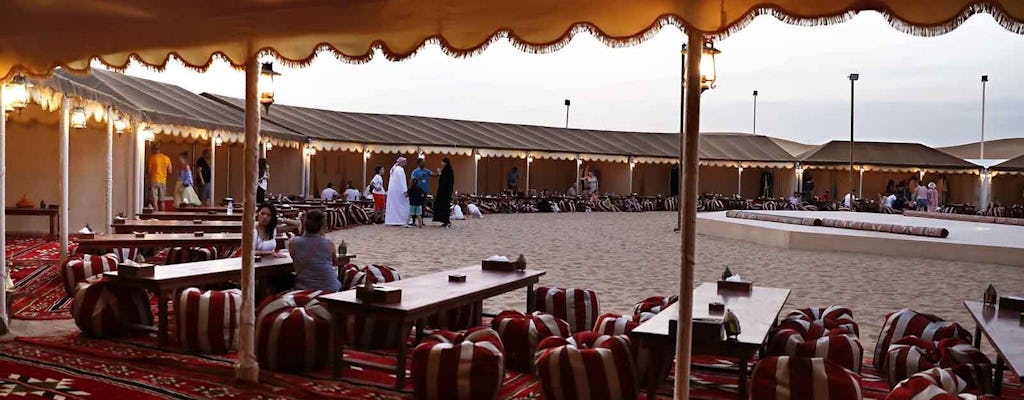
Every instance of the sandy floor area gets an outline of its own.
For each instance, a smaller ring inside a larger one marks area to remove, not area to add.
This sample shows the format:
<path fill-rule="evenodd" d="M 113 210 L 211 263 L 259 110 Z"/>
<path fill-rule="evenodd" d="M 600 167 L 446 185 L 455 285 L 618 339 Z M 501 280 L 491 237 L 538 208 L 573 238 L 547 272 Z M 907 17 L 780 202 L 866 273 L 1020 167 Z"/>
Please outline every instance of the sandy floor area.
<path fill-rule="evenodd" d="M 396 267 L 405 277 L 472 264 L 491 255 L 526 256 L 529 267 L 548 271 L 541 284 L 554 286 L 596 289 L 600 297 L 602 312 L 630 313 L 635 302 L 648 296 L 677 293 L 679 257 L 679 236 L 673 232 L 675 212 L 649 212 L 645 213 L 604 213 L 488 215 L 482 220 L 457 221 L 454 229 L 444 230 L 429 226 L 422 229 L 380 226 L 363 227 L 329 234 L 336 242 L 345 239 L 361 264 L 380 263 Z M 870 355 L 886 313 L 905 307 L 955 320 L 973 331 L 973 323 L 961 304 L 963 299 L 979 299 L 990 281 L 1005 290 L 1024 288 L 1024 272 L 1018 267 L 846 253 L 785 250 L 741 241 L 698 236 L 696 283 L 714 281 L 726 266 L 759 285 L 793 289 L 786 309 L 816 305 L 843 304 L 851 308 L 859 324 L 866 351 Z M 516 292 L 485 302 L 485 310 L 492 313 L 506 308 L 525 309 L 525 293 Z"/>

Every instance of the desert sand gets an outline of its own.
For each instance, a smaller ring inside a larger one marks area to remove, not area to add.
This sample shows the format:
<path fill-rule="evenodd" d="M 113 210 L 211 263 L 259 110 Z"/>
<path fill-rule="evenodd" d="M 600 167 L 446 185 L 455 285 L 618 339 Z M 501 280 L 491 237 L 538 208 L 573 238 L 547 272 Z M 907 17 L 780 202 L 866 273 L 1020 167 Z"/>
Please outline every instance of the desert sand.
<path fill-rule="evenodd" d="M 358 254 L 358 264 L 378 263 L 395 267 L 406 277 L 474 264 L 491 255 L 526 256 L 528 267 L 547 271 L 541 285 L 592 289 L 598 292 L 602 312 L 631 313 L 634 302 L 649 296 L 678 293 L 679 234 L 673 232 L 676 214 L 672 212 L 648 212 L 644 213 L 594 213 L 487 215 L 481 220 L 456 221 L 453 229 L 368 226 L 329 233 L 334 241 L 346 240 L 351 252 Z M 697 242 L 696 284 L 715 281 L 725 266 L 758 285 L 793 289 L 784 313 L 793 308 L 838 304 L 850 307 L 861 328 L 861 337 L 868 356 L 873 348 L 886 313 L 905 307 L 956 321 L 973 331 L 974 324 L 961 303 L 965 299 L 979 299 L 990 281 L 1003 291 L 1024 294 L 1024 271 L 1020 267 L 838 252 L 798 251 L 700 235 Z M 485 312 L 495 313 L 504 309 L 525 310 L 525 293 L 521 291 L 495 298 L 484 303 Z"/>

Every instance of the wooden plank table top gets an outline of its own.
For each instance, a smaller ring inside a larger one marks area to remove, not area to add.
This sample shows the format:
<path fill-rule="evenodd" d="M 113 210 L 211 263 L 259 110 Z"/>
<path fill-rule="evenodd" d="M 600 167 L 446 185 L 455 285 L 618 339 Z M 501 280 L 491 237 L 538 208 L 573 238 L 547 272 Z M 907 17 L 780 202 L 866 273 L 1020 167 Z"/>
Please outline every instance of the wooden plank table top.
<path fill-rule="evenodd" d="M 964 300 L 964 305 L 976 323 L 975 338 L 975 347 L 980 346 L 980 338 L 982 334 L 986 337 L 998 353 L 993 389 L 996 395 L 1000 393 L 1004 366 L 1008 366 L 1017 377 L 1020 382 L 1024 383 L 1024 340 L 1024 325 L 1021 321 L 1022 310 L 1013 310 L 1002 308 L 997 304 L 987 307 L 980 302 Z"/>
<path fill-rule="evenodd" d="M 176 220 L 184 220 L 189 221 L 199 219 L 203 220 L 238 221 L 242 221 L 243 213 L 239 212 L 230 214 L 222 211 L 212 213 L 208 212 L 190 211 L 151 211 L 153 212 L 139 213 L 138 216 L 141 219 Z"/>
<path fill-rule="evenodd" d="M 59 229 L 57 225 L 57 218 L 59 214 L 59 208 L 55 207 L 40 208 L 36 207 L 5 207 L 5 211 L 6 215 L 35 216 L 47 216 L 49 220 L 48 227 L 50 239 L 56 239 L 56 234 Z"/>
<path fill-rule="evenodd" d="M 115 233 L 132 233 L 136 232 L 157 233 L 191 233 L 195 232 L 218 233 L 241 233 L 242 221 L 212 221 L 202 220 L 202 223 L 197 224 L 192 221 L 180 220 L 129 220 L 122 223 L 115 223 L 111 225 Z"/>
<path fill-rule="evenodd" d="M 408 345 L 405 337 L 411 329 L 410 324 L 415 322 L 418 334 L 422 332 L 424 319 L 438 312 L 470 304 L 480 304 L 485 299 L 526 287 L 527 291 L 527 310 L 532 312 L 533 286 L 547 272 L 527 269 L 523 272 L 507 272 L 484 270 L 478 265 L 428 274 L 384 284 L 384 286 L 402 288 L 401 301 L 396 303 L 377 303 L 365 302 L 357 298 L 355 289 L 319 296 L 318 300 L 325 304 L 332 315 L 330 349 L 332 369 L 335 377 L 339 377 L 344 363 L 344 334 L 340 321 L 352 315 L 393 320 L 401 327 L 397 333 L 401 337 L 394 371 L 396 378 L 396 388 L 404 387 Z M 449 282 L 448 276 L 455 273 L 466 275 L 466 282 Z"/>
<path fill-rule="evenodd" d="M 692 353 L 737 358 L 741 361 L 738 364 L 740 377 L 738 398 L 746 398 L 746 371 L 747 363 L 753 354 L 766 342 L 769 333 L 774 326 L 791 292 L 787 289 L 753 286 L 751 292 L 719 291 L 716 283 L 703 283 L 693 291 L 693 318 L 714 318 L 721 319 L 722 313 L 710 314 L 708 304 L 717 301 L 722 303 L 736 315 L 741 325 L 741 332 L 735 340 L 702 341 L 696 339 L 692 341 Z M 662 356 L 658 366 L 647 369 L 654 374 L 648 377 L 648 395 L 651 396 L 660 381 L 666 374 L 673 358 L 676 338 L 669 333 L 670 322 L 678 319 L 678 301 L 631 331 L 631 337 L 638 339 L 644 345 L 655 349 L 654 354 Z"/>
<path fill-rule="evenodd" d="M 107 235 L 97 234 L 93 239 L 77 238 L 78 248 L 86 250 L 118 248 L 153 248 L 219 246 L 237 246 L 241 244 L 242 233 L 212 233 L 197 237 L 188 232 L 187 234 L 147 234 L 140 239 L 133 234 L 111 234 Z M 277 239 L 279 246 L 287 240 L 287 236 L 279 235 Z"/>
<path fill-rule="evenodd" d="M 120 276 L 117 271 L 105 272 L 104 276 L 116 285 L 131 287 L 150 291 L 156 295 L 158 304 L 157 321 L 157 333 L 161 346 L 169 345 L 168 302 L 172 300 L 175 291 L 185 288 L 241 280 L 241 258 L 225 258 L 206 261 L 160 266 L 156 266 L 153 276 L 143 277 L 130 277 Z M 283 252 L 283 257 L 262 257 L 260 261 L 253 263 L 257 279 L 264 277 L 288 274 L 293 271 L 292 258 Z"/>

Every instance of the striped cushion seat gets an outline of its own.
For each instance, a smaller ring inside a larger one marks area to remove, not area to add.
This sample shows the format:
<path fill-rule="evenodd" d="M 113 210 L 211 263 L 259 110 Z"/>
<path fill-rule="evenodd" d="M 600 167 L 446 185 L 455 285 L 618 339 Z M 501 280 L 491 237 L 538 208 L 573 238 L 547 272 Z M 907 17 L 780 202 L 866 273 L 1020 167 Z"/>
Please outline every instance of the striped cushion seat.
<path fill-rule="evenodd" d="M 285 371 L 309 371 L 326 365 L 329 356 L 325 350 L 329 343 L 330 312 L 315 298 L 323 292 L 312 290 L 293 290 L 267 299 L 258 307 L 256 325 L 256 353 L 260 365 L 269 369 Z"/>
<path fill-rule="evenodd" d="M 346 323 L 347 340 L 350 345 L 365 348 L 397 348 L 401 340 L 406 336 L 400 333 L 401 327 L 399 322 L 369 318 L 361 316 L 351 316 Z M 356 284 L 362 283 L 362 279 L 368 280 L 372 284 L 385 283 L 401 280 L 401 274 L 392 267 L 374 264 L 363 267 L 361 271 L 366 278 L 353 277 L 349 278 L 343 275 L 343 279 L 348 280 Z"/>
<path fill-rule="evenodd" d="M 897 384 L 884 400 L 957 400 L 966 399 L 970 397 L 961 398 L 957 395 L 964 391 L 967 383 L 950 370 L 936 367 L 915 374 Z"/>
<path fill-rule="evenodd" d="M 144 262 L 145 259 L 140 252 L 138 248 L 115 248 L 111 250 L 110 254 L 114 255 L 120 261 L 118 262 L 123 262 L 127 260 L 131 260 L 137 262 Z"/>
<path fill-rule="evenodd" d="M 569 338 L 553 337 L 546 338 L 539 344 L 535 362 L 542 391 L 545 399 L 584 400 L 635 400 L 638 396 L 638 386 L 630 350 L 630 339 L 624 335 L 613 336 L 600 334 L 595 332 L 581 332 Z"/>
<path fill-rule="evenodd" d="M 341 282 L 341 291 L 352 289 L 366 281 L 366 273 L 364 269 L 350 263 L 344 266 L 340 275 L 342 277 Z"/>
<path fill-rule="evenodd" d="M 496 400 L 502 387 L 504 375 L 504 366 L 503 345 L 497 333 L 490 328 L 478 328 L 462 334 L 446 331 L 438 331 L 424 339 L 412 352 L 411 372 L 415 398 L 421 400 Z"/>
<path fill-rule="evenodd" d="M 863 398 L 860 379 L 857 375 L 835 363 L 821 358 L 812 358 L 781 356 L 762 359 L 756 365 L 752 374 L 750 390 L 752 400 L 859 400 Z"/>
<path fill-rule="evenodd" d="M 678 296 L 673 295 L 671 296 L 657 296 L 649 297 L 636 303 L 634 307 L 634 315 L 639 315 L 643 313 L 650 313 L 657 314 L 677 301 L 678 301 Z"/>
<path fill-rule="evenodd" d="M 70 259 L 64 263 L 62 270 L 64 281 L 64 289 L 69 297 L 74 296 L 78 290 L 79 284 L 87 282 L 91 277 L 102 275 L 103 272 L 116 271 L 119 260 L 115 255 L 90 255 L 86 254 L 78 258 L 74 258 Z"/>
<path fill-rule="evenodd" d="M 779 324 L 784 324 L 789 320 L 797 320 L 813 322 L 820 322 L 820 325 L 827 330 L 840 329 L 847 333 L 859 336 L 859 327 L 853 318 L 852 311 L 845 307 L 835 305 L 831 305 L 826 307 L 812 307 L 801 309 L 791 311 Z"/>
<path fill-rule="evenodd" d="M 532 371 L 534 353 L 542 339 L 553 336 L 566 337 L 571 334 L 568 323 L 552 315 L 538 312 L 528 315 L 515 311 L 502 311 L 491 322 L 493 329 L 498 332 L 505 347 L 506 365 L 508 369 L 524 372 Z"/>
<path fill-rule="evenodd" d="M 127 325 L 153 325 L 153 317 L 148 297 L 145 290 L 114 286 L 110 281 L 100 280 L 90 285 L 84 286 L 75 295 L 72 306 L 72 315 L 76 324 L 84 335 L 95 337 L 120 336 L 127 333 Z"/>
<path fill-rule="evenodd" d="M 887 315 L 879 335 L 873 355 L 873 364 L 876 369 L 881 369 L 890 345 L 895 341 L 907 336 L 916 336 L 924 340 L 933 341 L 954 337 L 963 339 L 969 342 L 971 337 L 970 333 L 957 323 L 943 320 L 936 316 L 917 312 L 907 309 L 902 309 Z"/>
<path fill-rule="evenodd" d="M 977 348 L 962 339 L 954 338 L 940 340 L 937 345 L 941 354 L 940 359 L 940 366 L 944 368 L 952 368 L 953 372 L 965 381 L 968 389 L 977 389 L 986 393 L 991 392 L 992 378 L 992 366 L 988 357 Z"/>
<path fill-rule="evenodd" d="M 183 290 L 175 299 L 174 307 L 177 317 L 177 328 L 179 343 L 188 351 L 193 352 L 218 354 L 232 352 L 237 346 L 238 313 L 240 309 L 242 296 L 240 289 L 233 289 L 221 291 L 209 291 L 203 292 L 194 287 Z"/>
<path fill-rule="evenodd" d="M 919 372 L 937 367 L 948 368 L 962 379 L 969 388 L 977 388 L 983 390 L 988 390 L 992 381 L 991 370 L 991 364 L 985 355 L 962 339 L 956 338 L 948 338 L 935 342 L 921 339 L 914 336 L 908 336 L 892 343 L 886 355 L 881 372 L 888 380 L 893 385 Z"/>
<path fill-rule="evenodd" d="M 205 247 L 192 247 L 186 248 L 180 247 L 176 247 L 169 250 L 165 264 L 169 265 L 194 262 L 214 260 L 218 258 L 218 248 L 211 246 Z"/>
<path fill-rule="evenodd" d="M 639 314 L 629 317 L 613 313 L 606 313 L 599 316 L 592 331 L 607 335 L 627 335 L 641 323 Z"/>
<path fill-rule="evenodd" d="M 370 216 L 363 207 L 356 205 L 354 206 L 349 206 L 347 210 L 350 221 L 355 224 L 369 224 L 372 222 Z"/>
<path fill-rule="evenodd" d="M 573 333 L 591 329 L 600 313 L 600 306 L 596 291 L 583 289 L 538 287 L 535 291 L 535 310 L 549 313 L 568 322 Z"/>
<path fill-rule="evenodd" d="M 794 356 L 812 358 L 824 358 L 856 373 L 860 374 L 864 349 L 859 339 L 855 335 L 845 334 L 830 334 L 819 337 L 813 335 L 808 337 L 795 330 L 789 329 L 781 329 L 773 336 L 771 354 L 776 355 Z"/>

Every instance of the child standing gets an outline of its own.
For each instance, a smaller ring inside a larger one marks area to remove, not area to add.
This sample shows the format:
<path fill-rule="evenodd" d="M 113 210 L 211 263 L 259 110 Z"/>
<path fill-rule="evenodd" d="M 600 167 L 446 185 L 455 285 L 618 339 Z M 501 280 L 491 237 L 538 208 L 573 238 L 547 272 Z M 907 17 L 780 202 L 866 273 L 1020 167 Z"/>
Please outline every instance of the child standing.
<path fill-rule="evenodd" d="M 411 217 L 410 226 L 417 226 L 417 219 L 419 228 L 423 228 L 423 206 L 425 202 L 426 193 L 419 185 L 419 179 L 414 178 L 408 190 L 410 209 L 410 215 Z"/>

